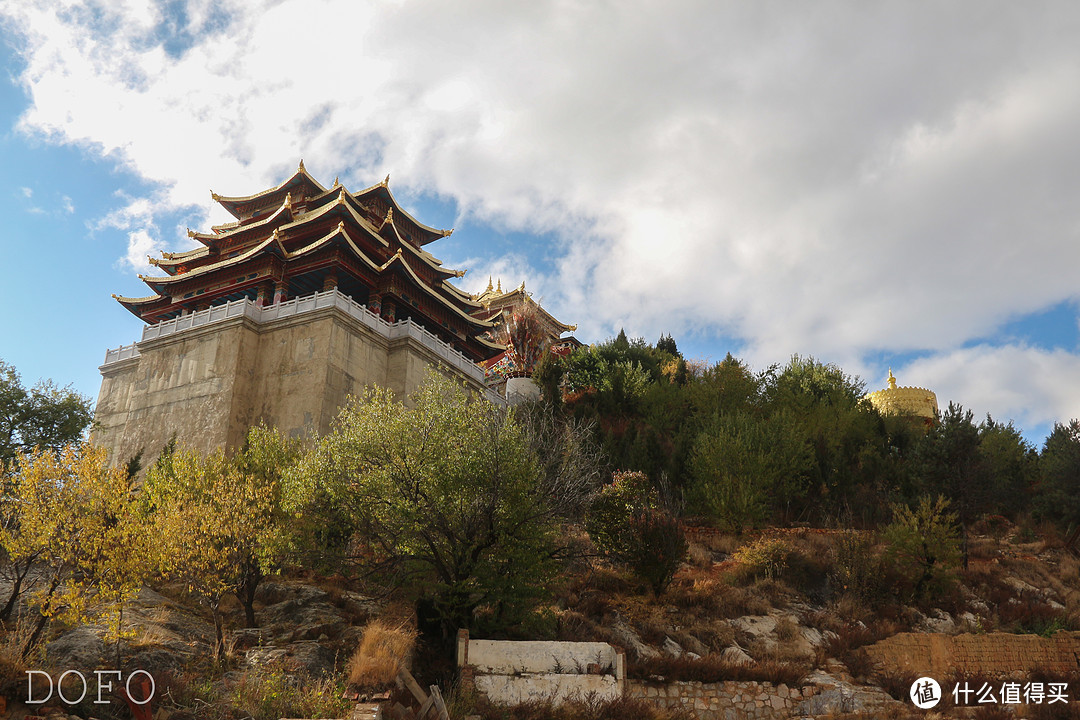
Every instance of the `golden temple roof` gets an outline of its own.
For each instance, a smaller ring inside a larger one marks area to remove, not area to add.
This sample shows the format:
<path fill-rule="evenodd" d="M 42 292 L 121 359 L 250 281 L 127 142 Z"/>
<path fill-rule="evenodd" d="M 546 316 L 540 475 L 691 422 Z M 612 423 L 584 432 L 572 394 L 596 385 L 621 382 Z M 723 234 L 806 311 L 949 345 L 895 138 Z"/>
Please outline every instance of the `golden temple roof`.
<path fill-rule="evenodd" d="M 938 407 L 936 395 L 933 391 L 919 387 L 906 387 L 898 385 L 890 367 L 887 388 L 869 393 L 864 396 L 880 413 L 887 415 L 897 415 L 914 416 L 930 419 L 936 419 L 938 412 Z"/>

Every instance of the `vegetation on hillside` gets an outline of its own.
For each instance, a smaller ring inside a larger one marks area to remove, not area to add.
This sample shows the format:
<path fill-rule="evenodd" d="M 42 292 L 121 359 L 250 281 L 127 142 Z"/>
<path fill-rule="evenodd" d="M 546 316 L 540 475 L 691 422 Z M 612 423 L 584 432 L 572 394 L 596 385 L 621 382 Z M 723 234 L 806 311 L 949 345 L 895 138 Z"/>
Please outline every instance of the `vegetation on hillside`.
<path fill-rule="evenodd" d="M 753 679 L 794 684 L 827 656 L 839 658 L 856 678 L 880 683 L 859 648 L 944 613 L 972 631 L 1052 632 L 1080 628 L 1080 564 L 1053 544 L 1080 521 L 1080 421 L 1057 425 L 1039 452 L 1012 426 L 950 404 L 933 425 L 879 414 L 864 400 L 864 383 L 835 366 L 803 356 L 756 373 L 731 354 L 713 366 L 684 359 L 668 335 L 654 345 L 620 336 L 561 358 L 546 355 L 535 368 L 543 399 L 514 408 L 499 408 L 435 373 L 405 404 L 386 390 L 370 390 L 344 408 L 330 433 L 305 445 L 258 426 L 237 453 L 200 455 L 176 439 L 135 482 L 138 463 L 109 469 L 103 453 L 80 440 L 90 418 L 86 402 L 47 383 L 27 392 L 9 366 L 0 366 L 0 555 L 7 591 L 0 604 L 6 635 L 0 645 L 0 664 L 32 656 L 55 628 L 99 621 L 120 653 L 126 608 L 146 584 L 202 607 L 215 628 L 211 672 L 221 674 L 237 662 L 228 640 L 259 624 L 259 587 L 275 573 L 390 596 L 409 609 L 405 624 L 373 625 L 349 669 L 358 685 L 375 686 L 394 673 L 419 630 L 418 655 L 442 658 L 457 627 L 489 637 L 610 641 L 624 647 L 678 645 L 700 657 L 633 656 L 631 675 L 696 680 Z M 330 680 L 305 695 L 274 671 L 258 671 L 233 686 L 176 683 L 224 708 L 252 707 L 261 691 L 283 698 L 256 713 L 336 712 L 341 688 Z M 582 706 L 563 715 L 664 717 L 639 702 L 614 709 Z M 730 621 L 749 615 L 771 617 L 777 625 L 770 641 L 734 629 Z M 460 692 L 452 702 L 488 717 L 504 716 L 481 700 Z M 1033 569 L 1032 557 L 1052 553 L 1057 575 Z M 794 650 L 809 629 L 824 639 L 808 652 Z M 447 658 L 417 672 L 445 679 Z M 36 402 L 47 422 L 26 415 Z M 536 717 L 559 716 L 549 708 L 534 708 Z"/>

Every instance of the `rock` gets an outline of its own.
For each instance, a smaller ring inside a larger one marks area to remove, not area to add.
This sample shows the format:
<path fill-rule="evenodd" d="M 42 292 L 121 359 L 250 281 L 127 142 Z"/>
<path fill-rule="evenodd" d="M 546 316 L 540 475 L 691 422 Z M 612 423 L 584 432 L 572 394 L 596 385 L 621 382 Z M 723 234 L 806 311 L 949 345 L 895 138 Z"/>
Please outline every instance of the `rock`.
<path fill-rule="evenodd" d="M 710 653 L 710 649 L 703 643 L 695 637 L 691 635 L 685 635 L 680 644 L 689 652 L 691 652 L 699 656 L 703 656 Z"/>
<path fill-rule="evenodd" d="M 342 604 L 345 610 L 351 613 L 361 620 L 369 619 L 376 616 L 382 611 L 385 604 L 374 599 L 356 592 L 348 591 L 341 592 Z"/>
<path fill-rule="evenodd" d="M 966 632 L 978 632 L 982 627 L 982 623 L 978 616 L 970 612 L 962 612 L 957 618 Z"/>
<path fill-rule="evenodd" d="M 722 651 L 720 657 L 723 662 L 733 665 L 748 666 L 754 664 L 754 660 L 738 645 L 733 645 L 726 648 Z"/>
<path fill-rule="evenodd" d="M 329 649 L 315 642 L 307 641 L 274 647 L 259 647 L 248 650 L 245 656 L 248 665 L 254 669 L 266 669 L 279 667 L 286 672 L 316 676 L 326 674 L 334 670 L 335 654 Z"/>
<path fill-rule="evenodd" d="M 124 666 L 146 670 L 155 678 L 161 678 L 168 674 L 176 675 L 185 665 L 192 653 L 181 654 L 174 650 L 161 647 L 142 648 L 132 654 L 125 652 L 123 656 Z"/>
<path fill-rule="evenodd" d="M 903 705 L 890 696 L 882 689 L 873 687 L 857 686 L 816 669 L 805 680 L 815 689 L 813 695 L 795 706 L 795 713 L 800 716 L 837 715 L 847 713 L 865 713 L 872 712 L 877 717 L 885 714 L 880 710 L 887 706 Z"/>
<path fill-rule="evenodd" d="M 255 647 L 266 644 L 268 639 L 268 634 L 264 628 L 238 628 L 228 633 L 225 640 L 228 647 L 234 652 L 242 652 Z"/>
<path fill-rule="evenodd" d="M 92 626 L 81 626 L 64 633 L 55 640 L 46 645 L 46 656 L 50 665 L 65 669 L 91 670 L 99 667 L 103 661 L 106 650 L 105 644 L 101 638 L 97 635 Z"/>
<path fill-rule="evenodd" d="M 921 631 L 926 632 L 949 634 L 953 634 L 957 632 L 956 624 L 952 617 L 949 613 L 939 609 L 934 609 L 929 616 L 925 617 L 917 624 L 916 628 Z"/>
<path fill-rule="evenodd" d="M 745 634 L 755 639 L 770 639 L 775 630 L 777 621 L 775 617 L 766 615 L 764 616 L 745 616 L 731 620 L 729 624 L 736 630 Z"/>
<path fill-rule="evenodd" d="M 662 650 L 669 655 L 673 657 L 679 657 L 683 655 L 684 651 L 680 645 L 669 637 L 665 637 L 664 641 L 662 645 Z"/>
<path fill-rule="evenodd" d="M 643 643 L 637 634 L 625 621 L 620 618 L 612 625 L 611 630 L 613 636 L 617 643 L 624 647 L 633 654 L 635 659 L 640 660 L 655 658 L 660 654 L 653 648 Z"/>

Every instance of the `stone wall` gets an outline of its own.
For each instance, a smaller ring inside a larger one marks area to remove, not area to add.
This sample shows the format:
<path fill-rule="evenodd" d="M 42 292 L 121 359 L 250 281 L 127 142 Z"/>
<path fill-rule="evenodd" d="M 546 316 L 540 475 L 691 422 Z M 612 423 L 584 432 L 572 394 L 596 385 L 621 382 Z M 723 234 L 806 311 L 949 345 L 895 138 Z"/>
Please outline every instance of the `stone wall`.
<path fill-rule="evenodd" d="M 886 669 L 928 675 L 940 680 L 955 674 L 1000 677 L 1013 675 L 1026 678 L 1035 669 L 1057 672 L 1080 672 L 1080 632 L 1059 632 L 1048 639 L 1040 636 L 1002 633 L 949 635 L 921 633 L 901 633 L 864 648 L 870 658 Z"/>
<path fill-rule="evenodd" d="M 642 698 L 651 703 L 669 709 L 687 709 L 699 720 L 777 720 L 790 718 L 795 712 L 798 705 L 814 692 L 813 688 L 790 688 L 785 685 L 774 686 L 770 683 L 743 681 L 733 681 L 716 683 L 688 682 L 677 682 L 660 684 L 637 680 L 627 680 L 626 685 L 627 697 Z"/>
<path fill-rule="evenodd" d="M 176 321 L 148 327 L 137 347 L 110 352 L 101 368 L 103 380 L 95 414 L 93 441 L 109 450 L 111 462 L 119 465 L 143 449 L 145 466 L 174 435 L 186 445 L 205 453 L 221 448 L 232 449 L 241 445 L 250 427 L 264 422 L 295 438 L 325 432 L 348 395 L 360 393 L 368 384 L 390 388 L 401 397 L 410 393 L 422 382 L 430 366 L 466 382 L 479 392 L 485 392 L 482 371 L 409 321 L 390 325 L 334 291 L 261 309 L 248 302 L 204 311 L 187 326 L 178 329 Z"/>

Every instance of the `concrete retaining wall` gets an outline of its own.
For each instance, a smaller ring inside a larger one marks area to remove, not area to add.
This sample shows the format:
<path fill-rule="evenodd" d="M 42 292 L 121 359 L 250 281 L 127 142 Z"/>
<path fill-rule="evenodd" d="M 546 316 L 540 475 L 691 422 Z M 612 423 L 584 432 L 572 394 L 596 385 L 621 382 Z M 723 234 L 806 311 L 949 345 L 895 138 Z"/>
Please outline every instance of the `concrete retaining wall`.
<path fill-rule="evenodd" d="M 458 637 L 458 659 L 463 683 L 470 683 L 494 702 L 511 705 L 533 700 L 551 700 L 557 704 L 573 697 L 612 700 L 622 697 L 625 679 L 625 655 L 607 643 L 581 642 L 471 640 L 464 629 Z"/>

